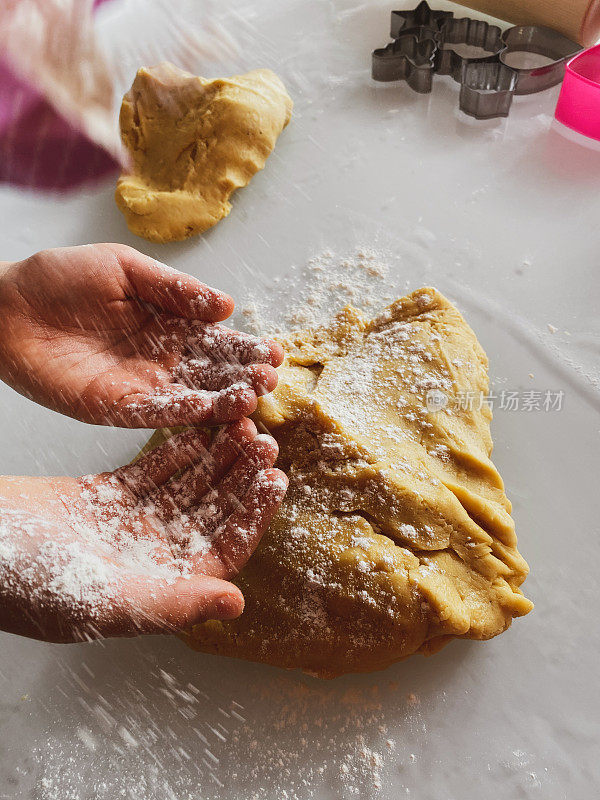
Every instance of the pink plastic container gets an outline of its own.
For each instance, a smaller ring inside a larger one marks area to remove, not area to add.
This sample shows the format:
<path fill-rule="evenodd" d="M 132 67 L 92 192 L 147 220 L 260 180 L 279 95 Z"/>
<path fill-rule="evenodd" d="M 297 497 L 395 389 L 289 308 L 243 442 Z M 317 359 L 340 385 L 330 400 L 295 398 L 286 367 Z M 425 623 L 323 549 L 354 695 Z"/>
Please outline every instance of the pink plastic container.
<path fill-rule="evenodd" d="M 565 76 L 555 114 L 556 119 L 564 125 L 588 137 L 600 141 L 600 44 L 577 55 L 567 64 Z"/>

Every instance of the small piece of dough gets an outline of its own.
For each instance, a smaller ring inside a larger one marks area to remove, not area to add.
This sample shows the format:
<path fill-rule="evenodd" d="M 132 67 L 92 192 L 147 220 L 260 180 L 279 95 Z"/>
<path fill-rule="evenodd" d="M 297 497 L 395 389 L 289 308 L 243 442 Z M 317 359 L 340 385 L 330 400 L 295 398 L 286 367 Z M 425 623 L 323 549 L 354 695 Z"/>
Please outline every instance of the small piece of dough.
<path fill-rule="evenodd" d="M 532 606 L 519 589 L 529 570 L 518 550 L 511 510 L 500 475 L 491 461 L 490 409 L 480 398 L 488 393 L 487 359 L 475 335 L 457 310 L 434 289 L 427 288 L 400 299 L 372 321 L 350 306 L 343 310 L 329 327 L 292 334 L 285 342 L 286 356 L 275 392 L 260 399 L 255 421 L 277 439 L 280 450 L 278 465 L 290 478 L 288 494 L 253 556 L 234 580 L 246 598 L 245 613 L 234 621 L 202 623 L 183 636 L 187 644 L 199 650 L 301 669 L 321 677 L 381 669 L 414 653 L 432 654 L 453 638 L 490 639 L 507 629 L 513 618 L 529 613 Z M 445 405 L 429 407 L 429 391 L 447 400 Z"/>
<path fill-rule="evenodd" d="M 130 91 L 124 96 L 120 114 L 121 137 L 132 158 L 132 170 L 121 175 L 117 184 L 115 199 L 133 233 L 156 242 L 181 240 L 206 230 L 228 215 L 231 208 L 229 198 L 234 190 L 247 184 L 255 173 L 263 168 L 281 132 L 290 120 L 292 103 L 280 79 L 270 70 L 262 69 L 225 79 L 208 80 L 195 76 L 167 62 L 155 67 L 139 69 Z"/>

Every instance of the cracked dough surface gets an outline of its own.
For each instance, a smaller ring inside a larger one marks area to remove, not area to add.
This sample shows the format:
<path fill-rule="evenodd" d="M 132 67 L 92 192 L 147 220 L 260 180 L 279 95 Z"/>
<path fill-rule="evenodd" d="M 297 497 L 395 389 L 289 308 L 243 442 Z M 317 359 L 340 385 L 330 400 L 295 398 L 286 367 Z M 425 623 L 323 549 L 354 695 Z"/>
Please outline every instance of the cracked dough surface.
<path fill-rule="evenodd" d="M 434 289 L 423 289 L 399 300 L 372 321 L 350 306 L 343 310 L 329 327 L 293 335 L 285 342 L 286 356 L 275 393 L 262 399 L 255 420 L 265 425 L 280 443 L 279 465 L 290 477 L 290 491 L 255 554 L 235 580 L 244 593 L 247 608 L 238 620 L 200 624 L 183 636 L 189 645 L 200 650 L 304 670 L 322 677 L 381 669 L 416 652 L 432 654 L 452 638 L 489 639 L 505 631 L 514 617 L 528 613 L 533 606 L 518 589 L 529 570 L 517 547 L 510 506 L 499 474 L 491 461 L 490 408 L 456 402 L 462 393 L 488 394 L 487 359 L 477 339 L 457 310 Z M 444 392 L 450 398 L 445 411 L 428 412 L 425 393 L 432 389 Z"/>
<path fill-rule="evenodd" d="M 270 70 L 262 69 L 225 79 L 209 80 L 195 76 L 167 62 L 156 67 L 139 69 L 130 91 L 124 96 L 120 114 L 121 137 L 132 159 L 132 170 L 121 175 L 117 184 L 115 199 L 133 233 L 156 242 L 181 240 L 206 230 L 228 215 L 231 209 L 229 198 L 235 189 L 245 186 L 256 172 L 262 169 L 278 138 L 291 116 L 292 102 L 279 78 Z"/>

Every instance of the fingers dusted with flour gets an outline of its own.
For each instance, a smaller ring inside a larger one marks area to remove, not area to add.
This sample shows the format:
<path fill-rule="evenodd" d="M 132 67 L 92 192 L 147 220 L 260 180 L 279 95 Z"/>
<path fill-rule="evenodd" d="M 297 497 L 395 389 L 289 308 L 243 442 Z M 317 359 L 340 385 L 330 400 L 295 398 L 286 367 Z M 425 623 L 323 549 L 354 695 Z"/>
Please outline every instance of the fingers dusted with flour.
<path fill-rule="evenodd" d="M 164 584 L 149 584 L 147 580 L 137 580 L 129 584 L 124 603 L 130 614 L 118 609 L 108 618 L 116 627 L 132 635 L 136 632 L 157 633 L 181 629 L 208 619 L 231 619 L 243 612 L 243 598 L 238 588 L 222 579 L 232 577 L 241 569 L 253 552 L 285 496 L 288 482 L 284 472 L 271 468 L 277 457 L 278 448 L 274 439 L 267 435 L 258 435 L 254 423 L 245 419 L 217 430 L 210 443 L 198 432 L 187 431 L 174 437 L 123 472 L 138 470 L 152 476 L 157 489 L 153 496 L 153 503 L 165 527 L 164 537 L 169 541 L 174 556 L 189 574 L 171 586 Z M 123 628 L 122 617 L 129 627 Z"/>
<path fill-rule="evenodd" d="M 257 434 L 255 426 L 248 420 L 221 429 L 216 435 L 204 458 L 199 460 L 157 492 L 154 501 L 155 507 L 165 527 L 165 537 L 169 542 L 174 556 L 193 572 L 225 578 L 235 575 L 251 555 L 284 497 L 288 484 L 286 474 L 272 468 L 278 453 L 277 442 L 269 435 Z"/>
<path fill-rule="evenodd" d="M 176 316 L 210 322 L 219 322 L 228 318 L 234 310 L 234 301 L 228 294 L 212 288 L 192 276 L 146 256 L 132 248 L 122 245 L 112 244 L 107 246 L 112 249 L 126 278 L 129 285 L 126 290 L 129 297 L 140 299 Z"/>
<path fill-rule="evenodd" d="M 239 419 L 254 412 L 257 406 L 257 394 L 250 386 L 235 385 L 217 392 L 190 389 L 180 385 L 169 385 L 148 395 L 140 394 L 126 397 L 107 412 L 107 416 L 114 424 L 127 427 L 139 427 L 148 428 L 190 425 L 216 425 Z"/>
<path fill-rule="evenodd" d="M 203 458 L 196 458 L 193 464 L 168 484 L 157 494 L 156 501 L 161 507 L 174 509 L 191 506 L 217 486 L 227 472 L 257 435 L 256 425 L 249 419 L 243 419 L 217 430 Z"/>
<path fill-rule="evenodd" d="M 257 407 L 258 397 L 273 391 L 278 379 L 276 368 L 282 361 L 283 351 L 278 343 L 228 329 L 221 325 L 166 319 L 161 316 L 148 327 L 142 351 L 153 365 L 150 369 L 144 361 L 141 375 L 137 366 L 127 382 L 127 391 L 112 404 L 104 407 L 105 417 L 114 424 L 130 427 L 162 427 L 182 425 L 218 425 L 252 414 Z M 102 391 L 111 377 L 104 374 Z M 91 388 L 98 393 L 97 381 Z"/>
<path fill-rule="evenodd" d="M 123 245 L 98 244 L 43 251 L 0 271 L 0 378 L 24 395 L 48 407 L 88 423 L 146 428 L 181 425 L 217 425 L 247 416 L 255 410 L 258 396 L 272 391 L 277 383 L 276 367 L 283 361 L 283 351 L 279 343 L 238 332 L 218 323 L 231 315 L 234 303 L 230 296 Z"/>
<path fill-rule="evenodd" d="M 279 469 L 267 469 L 257 473 L 253 479 L 243 501 L 224 523 L 215 540 L 210 554 L 202 563 L 203 570 L 212 575 L 233 575 L 240 571 L 251 556 L 282 502 L 288 487 L 288 477 Z"/>
<path fill-rule="evenodd" d="M 133 494 L 141 498 L 149 494 L 167 483 L 174 475 L 206 457 L 210 440 L 210 434 L 204 429 L 189 429 L 168 439 L 162 444 L 141 457 L 135 462 L 115 470 L 114 474 L 116 478 L 124 483 Z"/>
<path fill-rule="evenodd" d="M 216 324 L 203 326 L 197 325 L 188 345 L 192 357 L 197 353 L 201 358 L 207 353 L 211 353 L 214 361 L 223 363 L 240 364 L 264 363 L 276 367 L 282 363 L 283 357 L 283 349 L 279 343 L 273 340 L 258 337 L 231 329 L 222 325 Z"/>

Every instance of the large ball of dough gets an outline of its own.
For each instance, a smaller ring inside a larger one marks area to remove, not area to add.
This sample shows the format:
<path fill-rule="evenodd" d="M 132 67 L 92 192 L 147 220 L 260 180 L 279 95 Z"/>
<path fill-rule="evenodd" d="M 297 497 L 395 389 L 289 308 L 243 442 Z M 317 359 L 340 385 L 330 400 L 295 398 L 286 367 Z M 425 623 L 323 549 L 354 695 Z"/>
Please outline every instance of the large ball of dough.
<path fill-rule="evenodd" d="M 501 477 L 491 460 L 490 409 L 483 399 L 488 392 L 487 358 L 473 332 L 457 310 L 434 289 L 426 288 L 400 299 L 371 321 L 349 306 L 327 327 L 290 334 L 285 341 L 286 355 L 274 393 L 261 398 L 254 418 L 278 440 L 280 452 L 277 464 L 289 477 L 289 493 L 253 555 L 234 581 L 245 595 L 245 611 L 237 620 L 203 622 L 184 634 L 185 642 L 199 650 L 304 670 L 321 677 L 378 670 L 415 653 L 432 654 L 454 638 L 486 640 L 498 635 L 533 607 L 520 590 L 529 568 L 518 550 L 514 524 Z M 445 408 L 428 407 L 429 391 L 439 392 L 448 400 Z M 161 432 L 152 442 L 157 445 L 165 436 Z"/>

